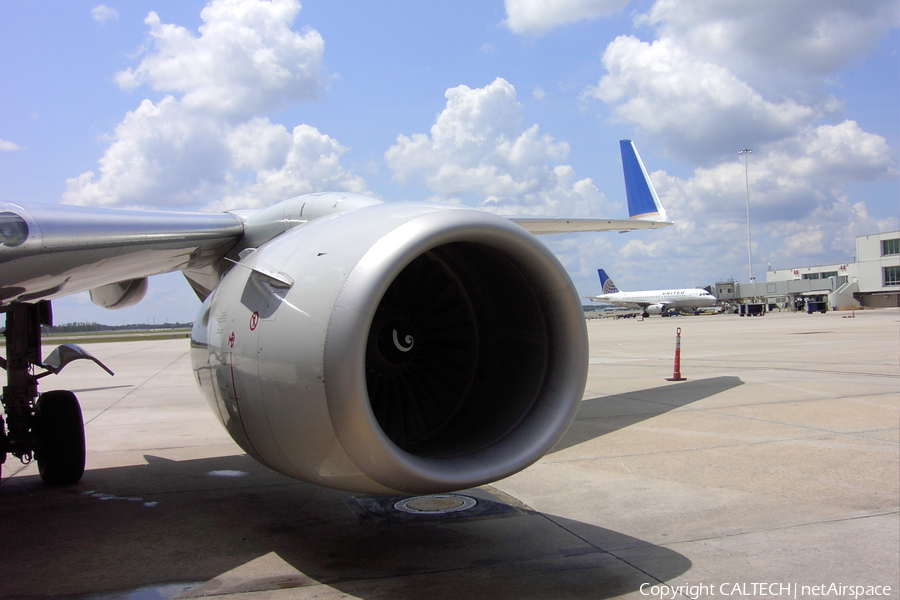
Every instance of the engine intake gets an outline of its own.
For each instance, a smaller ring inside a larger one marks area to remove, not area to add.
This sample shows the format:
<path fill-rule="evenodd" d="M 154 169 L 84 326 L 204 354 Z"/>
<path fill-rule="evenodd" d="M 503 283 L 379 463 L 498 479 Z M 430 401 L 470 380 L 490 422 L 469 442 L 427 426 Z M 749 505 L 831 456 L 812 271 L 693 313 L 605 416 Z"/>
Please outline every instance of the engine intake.
<path fill-rule="evenodd" d="M 248 453 L 275 469 L 293 477 L 336 488 L 375 493 L 434 493 L 476 486 L 511 475 L 541 458 L 565 432 L 581 401 L 587 368 L 587 338 L 580 300 L 559 261 L 537 239 L 505 219 L 476 210 L 443 205 L 382 204 L 317 219 L 277 237 L 240 261 L 207 300 L 193 332 L 193 361 L 199 383 L 229 432 Z M 288 288 L 264 274 L 275 271 L 294 284 Z"/>

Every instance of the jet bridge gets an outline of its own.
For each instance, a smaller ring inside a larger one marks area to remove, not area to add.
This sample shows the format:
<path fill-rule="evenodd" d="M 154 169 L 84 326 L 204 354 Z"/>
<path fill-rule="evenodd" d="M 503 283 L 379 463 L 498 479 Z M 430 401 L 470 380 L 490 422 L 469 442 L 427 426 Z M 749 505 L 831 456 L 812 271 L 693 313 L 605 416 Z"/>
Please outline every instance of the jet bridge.
<path fill-rule="evenodd" d="M 836 276 L 823 279 L 804 279 L 750 283 L 727 282 L 716 284 L 719 299 L 732 299 L 739 302 L 754 301 L 791 307 L 800 306 L 802 311 L 807 300 L 818 300 L 827 303 L 827 307 L 858 307 L 859 303 L 852 294 L 859 291 L 857 282 L 850 282 L 848 276 Z M 733 285 L 733 296 L 723 298 L 722 290 L 726 289 Z"/>

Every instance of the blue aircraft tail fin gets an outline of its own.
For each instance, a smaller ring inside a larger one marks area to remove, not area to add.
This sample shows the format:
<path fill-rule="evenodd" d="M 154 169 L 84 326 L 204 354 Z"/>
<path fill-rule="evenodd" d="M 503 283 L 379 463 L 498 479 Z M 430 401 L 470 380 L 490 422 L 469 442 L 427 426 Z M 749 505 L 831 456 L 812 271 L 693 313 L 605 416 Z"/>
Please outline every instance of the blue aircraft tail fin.
<path fill-rule="evenodd" d="M 620 144 L 629 213 L 631 219 L 659 221 L 668 221 L 668 216 L 660 201 L 642 161 L 632 140 L 621 140 Z"/>
<path fill-rule="evenodd" d="M 603 269 L 598 269 L 598 273 L 601 283 L 602 293 L 605 294 L 618 293 L 619 291 L 615 284 L 609 277 Z"/>

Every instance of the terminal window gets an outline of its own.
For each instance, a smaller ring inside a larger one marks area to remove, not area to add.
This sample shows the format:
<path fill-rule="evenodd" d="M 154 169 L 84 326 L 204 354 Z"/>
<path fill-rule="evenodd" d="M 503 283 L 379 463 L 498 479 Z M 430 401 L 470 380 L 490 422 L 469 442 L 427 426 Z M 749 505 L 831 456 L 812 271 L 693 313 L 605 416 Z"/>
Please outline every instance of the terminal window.
<path fill-rule="evenodd" d="M 896 238 L 894 239 L 890 239 L 882 240 L 882 255 L 891 255 L 900 254 L 900 238 Z"/>
<path fill-rule="evenodd" d="M 900 285 L 900 266 L 891 266 L 883 268 L 884 278 L 884 286 Z"/>

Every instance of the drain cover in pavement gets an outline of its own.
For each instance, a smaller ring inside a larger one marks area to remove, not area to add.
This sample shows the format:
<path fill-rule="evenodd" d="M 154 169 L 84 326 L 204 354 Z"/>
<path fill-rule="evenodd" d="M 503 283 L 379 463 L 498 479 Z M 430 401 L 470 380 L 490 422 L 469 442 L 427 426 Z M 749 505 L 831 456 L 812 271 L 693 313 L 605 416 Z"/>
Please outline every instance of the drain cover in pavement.
<path fill-rule="evenodd" d="M 394 509 L 411 514 L 442 514 L 456 512 L 466 510 L 473 507 L 477 504 L 476 500 L 467 496 L 455 494 L 439 494 L 435 495 L 423 496 L 403 499 L 394 504 Z"/>

